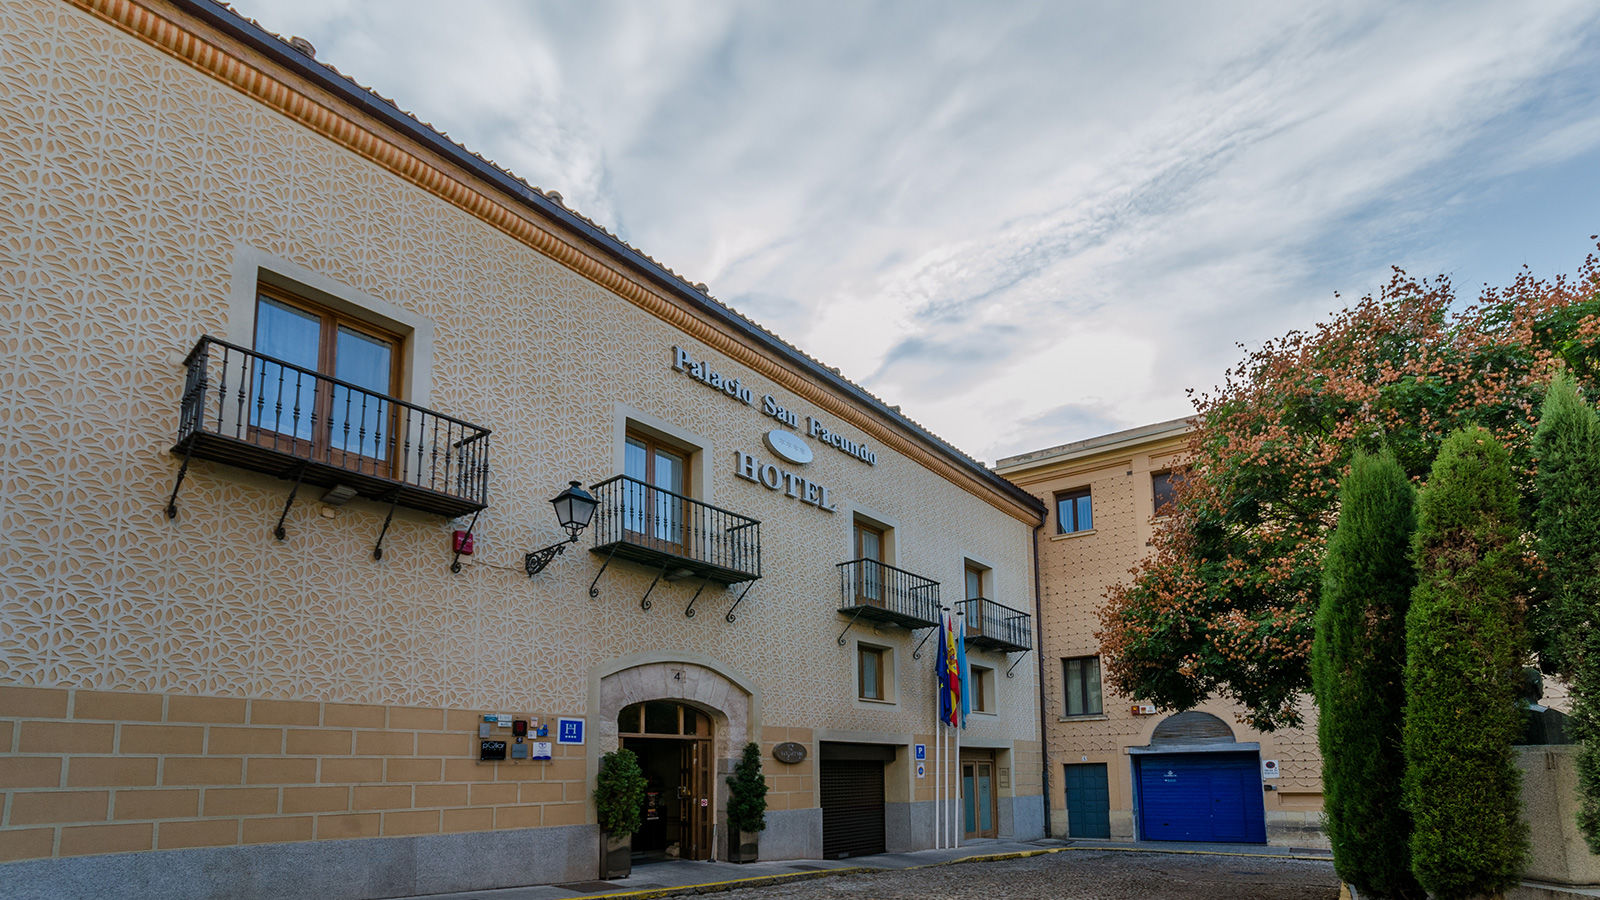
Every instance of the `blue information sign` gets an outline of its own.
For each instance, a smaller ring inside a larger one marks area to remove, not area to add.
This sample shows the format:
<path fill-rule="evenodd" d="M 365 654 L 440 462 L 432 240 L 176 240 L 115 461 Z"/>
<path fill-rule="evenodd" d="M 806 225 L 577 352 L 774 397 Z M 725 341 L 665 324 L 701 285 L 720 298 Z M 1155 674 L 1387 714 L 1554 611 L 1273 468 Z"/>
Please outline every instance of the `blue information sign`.
<path fill-rule="evenodd" d="M 926 745 L 919 743 L 914 745 L 915 755 L 915 760 L 926 760 Z"/>
<path fill-rule="evenodd" d="M 584 726 L 585 720 L 580 718 L 558 718 L 557 744 L 584 744 Z"/>

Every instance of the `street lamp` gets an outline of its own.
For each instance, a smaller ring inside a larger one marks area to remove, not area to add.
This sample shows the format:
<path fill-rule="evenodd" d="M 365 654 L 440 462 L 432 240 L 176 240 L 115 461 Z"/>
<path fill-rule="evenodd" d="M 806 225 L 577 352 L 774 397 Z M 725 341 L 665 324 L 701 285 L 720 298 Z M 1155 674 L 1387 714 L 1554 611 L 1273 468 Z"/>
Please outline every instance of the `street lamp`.
<path fill-rule="evenodd" d="M 564 552 L 568 544 L 576 542 L 580 534 L 590 523 L 598 504 L 595 498 L 582 488 L 579 481 L 573 480 L 570 485 L 552 500 L 559 523 L 569 534 L 568 540 L 525 554 L 525 571 L 530 578 L 541 571 L 557 556 Z"/>

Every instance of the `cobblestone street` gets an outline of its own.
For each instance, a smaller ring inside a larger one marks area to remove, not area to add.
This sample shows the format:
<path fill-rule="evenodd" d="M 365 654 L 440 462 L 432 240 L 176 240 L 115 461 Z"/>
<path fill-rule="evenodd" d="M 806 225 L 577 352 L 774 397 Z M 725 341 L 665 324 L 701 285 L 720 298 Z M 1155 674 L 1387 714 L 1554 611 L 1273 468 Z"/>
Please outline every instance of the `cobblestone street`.
<path fill-rule="evenodd" d="M 845 897 L 867 900 L 923 900 L 928 897 L 961 900 L 1172 900 L 1195 898 L 1238 900 L 1332 900 L 1338 896 L 1338 884 L 1330 861 L 1275 858 L 1104 851 L 1072 851 L 1025 858 L 840 876 L 728 891 L 717 895 L 725 900 L 804 900 Z"/>

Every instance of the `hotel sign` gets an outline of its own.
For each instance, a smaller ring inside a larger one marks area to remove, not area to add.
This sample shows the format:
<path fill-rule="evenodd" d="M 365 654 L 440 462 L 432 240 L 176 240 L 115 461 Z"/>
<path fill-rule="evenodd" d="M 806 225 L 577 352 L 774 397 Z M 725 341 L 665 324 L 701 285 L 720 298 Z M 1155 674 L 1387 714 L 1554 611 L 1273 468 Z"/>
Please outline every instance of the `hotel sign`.
<path fill-rule="evenodd" d="M 818 442 L 825 444 L 868 465 L 876 465 L 876 452 L 865 443 L 855 441 L 832 429 L 814 416 L 805 415 L 805 428 L 801 428 L 799 414 L 783 406 L 770 394 L 761 396 L 759 407 L 762 413 Z M 736 377 L 730 378 L 712 369 L 704 360 L 695 360 L 687 350 L 674 346 L 671 350 L 671 368 L 747 406 L 756 407 L 757 403 L 753 390 Z M 787 452 L 796 446 L 805 448 L 805 455 L 809 455 L 809 447 L 799 440 L 784 444 L 784 450 L 773 442 L 777 431 L 768 435 L 768 447 L 785 460 L 799 464 L 810 461 L 809 456 L 804 462 Z"/>

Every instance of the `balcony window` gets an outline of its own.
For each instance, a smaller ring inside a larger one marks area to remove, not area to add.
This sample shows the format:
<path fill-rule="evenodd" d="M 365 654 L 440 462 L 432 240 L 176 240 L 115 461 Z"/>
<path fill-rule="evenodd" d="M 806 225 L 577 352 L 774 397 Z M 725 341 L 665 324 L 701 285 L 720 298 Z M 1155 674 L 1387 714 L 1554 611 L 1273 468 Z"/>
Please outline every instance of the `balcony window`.
<path fill-rule="evenodd" d="M 868 557 L 861 557 L 854 560 L 839 563 L 841 602 L 839 612 L 873 621 L 886 622 L 913 629 L 932 627 L 939 623 L 939 583 Z"/>
<path fill-rule="evenodd" d="M 638 539 L 682 552 L 685 542 L 686 509 L 680 499 L 690 495 L 688 461 L 690 453 L 686 450 L 668 445 L 656 438 L 630 431 L 626 436 L 624 456 L 625 474 L 641 486 L 623 492 L 625 529 Z"/>
<path fill-rule="evenodd" d="M 983 573 L 982 569 L 968 562 L 964 570 L 965 586 L 965 599 L 979 598 L 983 596 Z"/>
<path fill-rule="evenodd" d="M 982 597 L 975 597 L 957 604 L 963 613 L 967 643 L 971 646 L 1008 652 L 1029 650 L 1032 645 L 1031 615 Z"/>
<path fill-rule="evenodd" d="M 393 395 L 395 357 L 400 343 L 354 328 L 334 315 L 300 307 L 263 293 L 258 308 L 257 344 L 292 358 L 203 336 L 188 356 L 175 454 L 217 461 L 382 502 L 454 517 L 477 512 L 487 506 L 489 429 L 408 403 Z"/>
<path fill-rule="evenodd" d="M 252 436 L 260 443 L 305 442 L 306 452 L 355 457 L 349 461 L 386 474 L 391 464 L 386 436 L 394 432 L 395 407 L 386 399 L 398 393 L 400 337 L 276 290 L 265 290 L 258 296 L 254 348 L 263 358 L 254 368 L 249 413 Z M 317 380 L 300 373 L 312 373 L 338 380 L 319 392 Z"/>
<path fill-rule="evenodd" d="M 669 579 L 692 576 L 723 584 L 753 581 L 761 577 L 761 545 L 759 520 L 701 502 L 653 482 L 682 483 L 661 475 L 663 469 L 646 469 L 649 480 L 623 474 L 591 486 L 598 504 L 591 528 L 595 536 L 594 552 L 658 568 Z M 630 457 L 639 452 L 631 440 L 625 451 Z"/>

